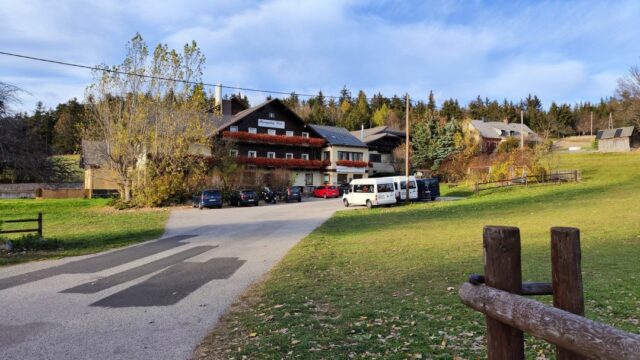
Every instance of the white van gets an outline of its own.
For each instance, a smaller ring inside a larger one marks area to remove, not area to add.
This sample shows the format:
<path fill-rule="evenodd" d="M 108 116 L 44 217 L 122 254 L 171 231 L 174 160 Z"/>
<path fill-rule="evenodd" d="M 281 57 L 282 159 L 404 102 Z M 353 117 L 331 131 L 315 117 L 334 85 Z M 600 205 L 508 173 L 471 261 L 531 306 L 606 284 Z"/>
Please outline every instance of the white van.
<path fill-rule="evenodd" d="M 365 179 L 356 179 L 352 180 L 349 186 L 349 192 L 343 195 L 343 202 L 345 207 L 352 205 L 365 205 L 369 208 L 374 206 L 395 204 L 396 202 L 393 182 L 386 178 L 369 178 Z"/>
<path fill-rule="evenodd" d="M 406 176 L 394 176 L 386 178 L 391 180 L 394 184 L 395 196 L 398 201 L 406 201 Z M 410 200 L 418 200 L 418 193 L 417 184 L 415 176 L 409 176 L 409 196 Z"/>

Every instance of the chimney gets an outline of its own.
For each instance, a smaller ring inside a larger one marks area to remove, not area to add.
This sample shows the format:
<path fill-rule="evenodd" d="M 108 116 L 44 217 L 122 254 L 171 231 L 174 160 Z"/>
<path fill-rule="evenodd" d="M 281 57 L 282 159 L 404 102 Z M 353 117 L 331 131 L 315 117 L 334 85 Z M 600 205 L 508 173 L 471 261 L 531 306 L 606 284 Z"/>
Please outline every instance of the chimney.
<path fill-rule="evenodd" d="M 217 84 L 214 89 L 214 105 L 216 106 L 220 106 L 222 102 L 222 89 L 221 84 Z"/>
<path fill-rule="evenodd" d="M 361 124 L 360 140 L 363 141 L 364 139 L 364 124 Z"/>

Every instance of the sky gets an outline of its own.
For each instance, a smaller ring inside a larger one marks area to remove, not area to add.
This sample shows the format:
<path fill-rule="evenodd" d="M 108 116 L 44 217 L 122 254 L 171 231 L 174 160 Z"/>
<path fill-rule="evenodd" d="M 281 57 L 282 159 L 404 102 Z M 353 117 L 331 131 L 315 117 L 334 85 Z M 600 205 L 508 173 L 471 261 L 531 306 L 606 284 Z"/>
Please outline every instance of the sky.
<path fill-rule="evenodd" d="M 409 93 L 413 99 L 425 100 L 431 89 L 439 106 L 447 98 L 457 98 L 463 105 L 478 96 L 515 101 L 535 93 L 547 108 L 552 101 L 563 102 L 595 101 L 614 94 L 618 79 L 626 75 L 630 67 L 640 63 L 640 1 L 408 1 L 326 0 L 312 1 L 276 0 L 257 1 L 247 0 L 164 0 L 94 1 L 0 0 L 0 51 L 90 65 L 105 64 L 116 65 L 124 59 L 126 42 L 139 32 L 151 47 L 160 42 L 178 49 L 194 39 L 207 57 L 204 82 L 277 91 L 337 95 L 344 85 L 355 93 L 361 88 L 370 96 L 378 92 L 388 96 Z M 26 91 L 14 108 L 19 111 L 31 111 L 40 100 L 49 108 L 73 98 L 83 99 L 86 87 L 93 81 L 91 71 L 19 59 L 0 55 L 0 81 L 18 86 Z M 253 105 L 261 101 L 269 94 L 246 92 Z"/>

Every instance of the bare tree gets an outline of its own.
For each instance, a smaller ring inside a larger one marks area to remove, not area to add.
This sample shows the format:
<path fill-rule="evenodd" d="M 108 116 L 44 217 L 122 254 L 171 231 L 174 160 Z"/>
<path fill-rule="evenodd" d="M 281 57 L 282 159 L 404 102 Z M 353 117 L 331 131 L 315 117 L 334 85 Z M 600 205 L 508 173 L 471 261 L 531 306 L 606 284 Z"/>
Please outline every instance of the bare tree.
<path fill-rule="evenodd" d="M 10 115 L 10 104 L 15 103 L 19 103 L 20 101 L 18 97 L 19 92 L 25 92 L 16 86 L 6 83 L 0 81 L 0 118 Z"/>
<path fill-rule="evenodd" d="M 631 67 L 627 76 L 618 80 L 618 85 L 616 93 L 619 99 L 618 109 L 623 119 L 630 124 L 640 128 L 640 68 L 636 66 Z"/>

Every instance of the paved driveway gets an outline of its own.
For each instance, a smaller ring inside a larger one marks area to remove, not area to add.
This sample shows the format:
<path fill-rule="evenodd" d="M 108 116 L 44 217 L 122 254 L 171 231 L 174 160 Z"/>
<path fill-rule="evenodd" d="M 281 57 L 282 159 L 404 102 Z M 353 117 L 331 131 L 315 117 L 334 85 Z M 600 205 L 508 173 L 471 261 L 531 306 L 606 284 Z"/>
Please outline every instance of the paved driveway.
<path fill-rule="evenodd" d="M 194 348 L 232 301 L 249 285 L 271 268 L 292 246 L 331 216 L 341 206 L 340 199 L 244 208 L 233 208 L 218 210 L 180 210 L 172 212 L 164 238 L 123 249 L 87 256 L 27 264 L 0 269 L 0 359 L 184 359 L 190 356 Z"/>

